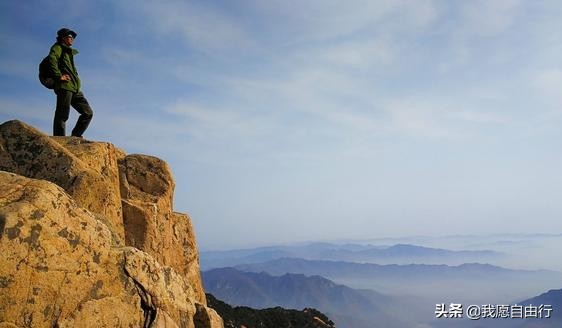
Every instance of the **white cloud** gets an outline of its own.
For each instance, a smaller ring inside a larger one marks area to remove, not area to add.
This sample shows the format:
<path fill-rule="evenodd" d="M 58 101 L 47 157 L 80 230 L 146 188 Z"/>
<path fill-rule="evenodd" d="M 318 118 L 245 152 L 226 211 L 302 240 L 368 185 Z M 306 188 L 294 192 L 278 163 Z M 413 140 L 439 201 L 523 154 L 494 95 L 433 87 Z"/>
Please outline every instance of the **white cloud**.
<path fill-rule="evenodd" d="M 134 7 L 146 16 L 151 27 L 159 33 L 160 37 L 168 39 L 172 42 L 183 42 L 205 53 L 209 56 L 222 55 L 241 49 L 254 49 L 256 45 L 241 23 L 213 7 L 212 4 L 180 1 L 168 1 L 155 3 L 157 2 L 134 3 Z"/>
<path fill-rule="evenodd" d="M 461 7 L 462 8 L 463 22 L 461 26 L 463 35 L 472 35 L 482 37 L 490 37 L 499 35 L 505 32 L 512 27 L 516 20 L 520 10 L 524 10 L 523 6 L 524 2 L 520 0 L 507 0 L 497 1 L 475 0 L 462 2 Z"/>
<path fill-rule="evenodd" d="M 435 101 L 421 100 L 413 98 L 412 99 L 392 100 L 385 107 L 391 117 L 389 124 L 392 132 L 397 136 L 403 136 L 430 138 L 435 138 L 456 139 L 464 136 L 467 131 L 460 130 L 447 119 L 449 112 L 457 110 L 451 105 L 442 105 L 440 100 Z"/>
<path fill-rule="evenodd" d="M 117 47 L 113 45 L 109 46 L 109 47 L 102 49 L 101 54 L 106 61 L 110 64 L 119 65 L 123 65 L 125 62 L 127 65 L 134 64 L 143 63 L 148 64 L 149 60 L 148 56 L 140 50 L 136 50 L 126 49 L 121 47 Z"/>
<path fill-rule="evenodd" d="M 277 0 L 271 1 L 258 1 L 250 1 L 251 7 L 258 8 L 258 13 L 274 17 L 274 23 L 286 22 L 284 28 L 291 32 L 292 41 L 287 41 L 283 44 L 301 44 L 305 42 L 315 42 L 325 40 L 336 40 L 343 37 L 352 37 L 357 34 L 372 33 L 381 34 L 380 24 L 384 24 L 385 28 L 400 29 L 409 28 L 422 29 L 434 20 L 436 11 L 432 0 L 410 1 L 358 0 L 344 4 L 339 0 L 286 1 Z M 374 30 L 375 26 L 380 28 Z"/>
<path fill-rule="evenodd" d="M 160 4 L 140 4 L 138 9 L 149 21 L 156 38 L 179 37 L 194 50 L 213 54 L 208 63 L 191 62 L 180 55 L 164 59 L 174 65 L 154 66 L 154 62 L 140 51 L 114 47 L 105 50 L 106 56 L 117 62 L 126 63 L 151 76 L 156 68 L 164 76 L 173 76 L 188 89 L 192 84 L 204 88 L 204 95 L 192 94 L 189 99 L 178 93 L 155 109 L 181 115 L 192 137 L 225 140 L 230 136 L 245 138 L 268 136 L 273 139 L 290 137 L 274 137 L 276 133 L 284 134 L 276 126 L 285 120 L 297 120 L 299 116 L 309 117 L 306 122 L 286 127 L 290 134 L 297 135 L 312 121 L 307 133 L 330 134 L 358 140 L 380 136 L 457 137 L 467 132 L 455 120 L 476 123 L 500 123 L 506 119 L 498 113 L 480 111 L 456 104 L 445 95 L 410 96 L 407 92 L 387 95 L 379 89 L 389 79 L 419 79 L 418 72 L 405 72 L 405 67 L 418 65 L 407 61 L 413 58 L 421 63 L 432 60 L 433 52 L 442 50 L 418 43 L 423 51 L 412 55 L 414 41 L 448 12 L 432 1 L 364 2 L 342 7 L 339 2 L 308 2 L 304 4 L 288 2 L 255 3 L 254 13 L 265 13 L 276 19 L 286 19 L 295 26 L 269 24 L 257 17 L 266 32 L 282 28 L 303 32 L 292 36 L 298 41 L 279 54 L 263 51 L 284 38 L 274 34 L 270 40 L 265 40 L 243 20 L 210 5 L 174 1 Z M 462 32 L 467 34 L 494 35 L 506 31 L 512 23 L 518 3 L 495 4 L 480 1 L 463 5 L 463 20 L 449 33 Z M 265 67 L 229 70 L 224 57 L 240 55 L 258 56 Z M 472 55 L 469 39 L 465 39 L 454 50 L 465 54 L 451 60 L 455 68 L 467 64 Z M 115 73 L 106 81 L 101 73 L 89 81 L 118 85 L 129 77 Z M 473 28 L 482 28 L 481 32 L 474 32 Z M 302 10 L 294 11 L 296 5 Z M 331 42 L 314 43 L 319 40 Z"/>
<path fill-rule="evenodd" d="M 186 129 L 186 133 L 190 134 L 202 140 L 209 139 L 213 140 L 226 141 L 263 137 L 275 131 L 271 131 L 273 126 L 263 114 L 246 112 L 237 108 L 231 108 L 227 109 L 206 107 L 181 100 L 166 109 L 167 113 L 174 114 L 184 118 L 184 122 Z"/>
<path fill-rule="evenodd" d="M 368 37 L 355 40 L 348 40 L 341 42 L 328 45 L 320 49 L 315 49 L 300 55 L 310 57 L 317 61 L 317 65 L 322 65 L 327 69 L 344 69 L 374 73 L 383 71 L 398 64 L 400 53 L 400 44 L 382 37 Z"/>
<path fill-rule="evenodd" d="M 539 72 L 535 73 L 533 84 L 542 94 L 549 97 L 554 97 L 562 106 L 562 94 L 560 91 L 562 84 L 562 69 L 554 68 L 555 69 L 546 70 Z"/>
<path fill-rule="evenodd" d="M 489 112 L 479 112 L 471 110 L 461 110 L 454 113 L 455 117 L 465 121 L 477 123 L 488 123 L 507 124 L 513 120 L 508 117 L 506 117 L 497 113 Z"/>

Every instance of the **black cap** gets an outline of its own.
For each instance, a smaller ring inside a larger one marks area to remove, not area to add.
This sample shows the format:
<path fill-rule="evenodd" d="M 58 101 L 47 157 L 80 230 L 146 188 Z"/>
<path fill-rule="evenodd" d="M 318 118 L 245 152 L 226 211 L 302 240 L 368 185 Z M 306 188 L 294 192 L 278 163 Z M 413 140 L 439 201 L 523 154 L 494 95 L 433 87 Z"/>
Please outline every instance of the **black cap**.
<path fill-rule="evenodd" d="M 61 29 L 57 31 L 57 36 L 61 38 L 69 36 L 69 35 L 73 37 L 74 38 L 76 38 L 77 34 L 77 33 L 70 29 L 66 28 L 61 28 Z"/>

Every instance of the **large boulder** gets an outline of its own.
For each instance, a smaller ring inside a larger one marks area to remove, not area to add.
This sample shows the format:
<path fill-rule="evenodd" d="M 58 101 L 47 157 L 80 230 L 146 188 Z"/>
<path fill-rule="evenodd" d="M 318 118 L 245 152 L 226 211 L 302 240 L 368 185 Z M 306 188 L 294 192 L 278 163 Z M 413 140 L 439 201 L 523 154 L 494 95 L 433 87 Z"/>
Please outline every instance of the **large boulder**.
<path fill-rule="evenodd" d="M 123 215 L 123 221 L 125 229 L 125 240 L 126 244 L 142 250 L 150 254 L 160 263 L 171 267 L 191 281 L 194 287 L 196 300 L 203 305 L 206 301 L 200 274 L 198 253 L 196 245 L 195 235 L 189 215 L 173 212 L 173 197 L 175 184 L 168 164 L 160 159 L 148 155 L 127 155 L 119 162 Z"/>
<path fill-rule="evenodd" d="M 61 187 L 81 206 L 94 213 L 98 214 L 114 234 L 116 243 L 123 243 L 124 237 L 124 230 L 122 222 L 122 208 L 119 190 L 118 167 L 117 162 L 119 157 L 125 155 L 109 143 L 94 143 L 77 137 L 50 137 L 30 126 L 19 121 L 9 121 L 0 125 L 0 170 L 16 173 L 23 176 L 50 181 Z"/>
<path fill-rule="evenodd" d="M 160 264 L 151 255 L 132 247 L 124 247 L 114 244 L 111 232 L 99 218 L 80 206 L 59 187 L 47 181 L 31 179 L 7 172 L 0 173 L 0 326 L 11 327 L 153 327 L 222 328 L 222 320 L 217 316 L 205 322 L 200 319 L 212 311 L 196 300 L 196 292 L 192 282 L 171 268 Z"/>
<path fill-rule="evenodd" d="M 127 326 L 142 327 L 146 321 L 141 299 L 134 281 L 123 269 L 125 260 L 123 252 L 112 247 L 112 236 L 106 225 L 71 199 L 60 187 L 43 180 L 35 180 L 0 171 L 0 295 L 0 322 L 9 322 L 20 327 L 72 327 L 74 323 L 89 316 L 95 317 L 81 323 L 82 327 L 108 327 Z"/>
<path fill-rule="evenodd" d="M 78 204 L 91 212 L 107 225 L 113 233 L 115 245 L 132 246 L 151 254 L 160 264 L 171 267 L 191 281 L 194 287 L 196 300 L 202 304 L 207 304 L 200 275 L 199 260 L 194 231 L 189 217 L 185 214 L 173 212 L 173 200 L 175 184 L 169 165 L 164 161 L 155 157 L 144 155 L 128 155 L 123 151 L 109 143 L 89 141 L 81 138 L 71 137 L 51 137 L 20 121 L 10 121 L 0 125 L 0 170 L 16 173 L 23 176 L 50 181 L 63 188 Z"/>
<path fill-rule="evenodd" d="M 144 155 L 128 155 L 110 143 L 94 142 L 74 137 L 51 137 L 22 122 L 10 121 L 0 125 L 0 327 L 175 327 L 222 328 L 222 319 L 211 309 L 207 308 L 199 268 L 199 258 L 191 219 L 186 214 L 173 212 L 173 196 L 175 184 L 168 164 L 157 158 Z"/>

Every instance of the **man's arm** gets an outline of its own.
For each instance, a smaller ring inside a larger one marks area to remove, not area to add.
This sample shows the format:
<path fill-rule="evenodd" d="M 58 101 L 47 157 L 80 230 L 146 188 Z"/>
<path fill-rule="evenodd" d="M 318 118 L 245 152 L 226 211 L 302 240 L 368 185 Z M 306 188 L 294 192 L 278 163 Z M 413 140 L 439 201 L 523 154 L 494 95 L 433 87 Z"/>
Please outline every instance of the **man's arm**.
<path fill-rule="evenodd" d="M 49 62 L 51 70 L 54 75 L 54 78 L 57 80 L 66 81 L 70 81 L 70 76 L 67 74 L 63 74 L 60 69 L 59 66 L 59 61 L 62 54 L 62 49 L 63 48 L 58 45 L 54 45 L 51 49 L 48 58 L 49 56 Z"/>

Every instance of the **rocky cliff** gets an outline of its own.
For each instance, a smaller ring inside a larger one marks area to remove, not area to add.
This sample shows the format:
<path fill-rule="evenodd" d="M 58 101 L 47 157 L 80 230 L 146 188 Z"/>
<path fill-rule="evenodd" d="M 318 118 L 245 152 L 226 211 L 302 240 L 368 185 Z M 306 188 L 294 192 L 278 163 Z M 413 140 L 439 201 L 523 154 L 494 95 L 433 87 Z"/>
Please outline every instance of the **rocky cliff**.
<path fill-rule="evenodd" d="M 0 125 L 0 327 L 207 327 L 212 328 L 223 327 L 222 319 L 207 305 L 199 271 L 199 261 L 194 232 L 189 215 L 173 212 L 174 181 L 169 166 L 160 159 L 143 155 L 129 155 L 109 143 L 93 142 L 73 137 L 50 137 L 19 121 L 10 121 Z"/>

